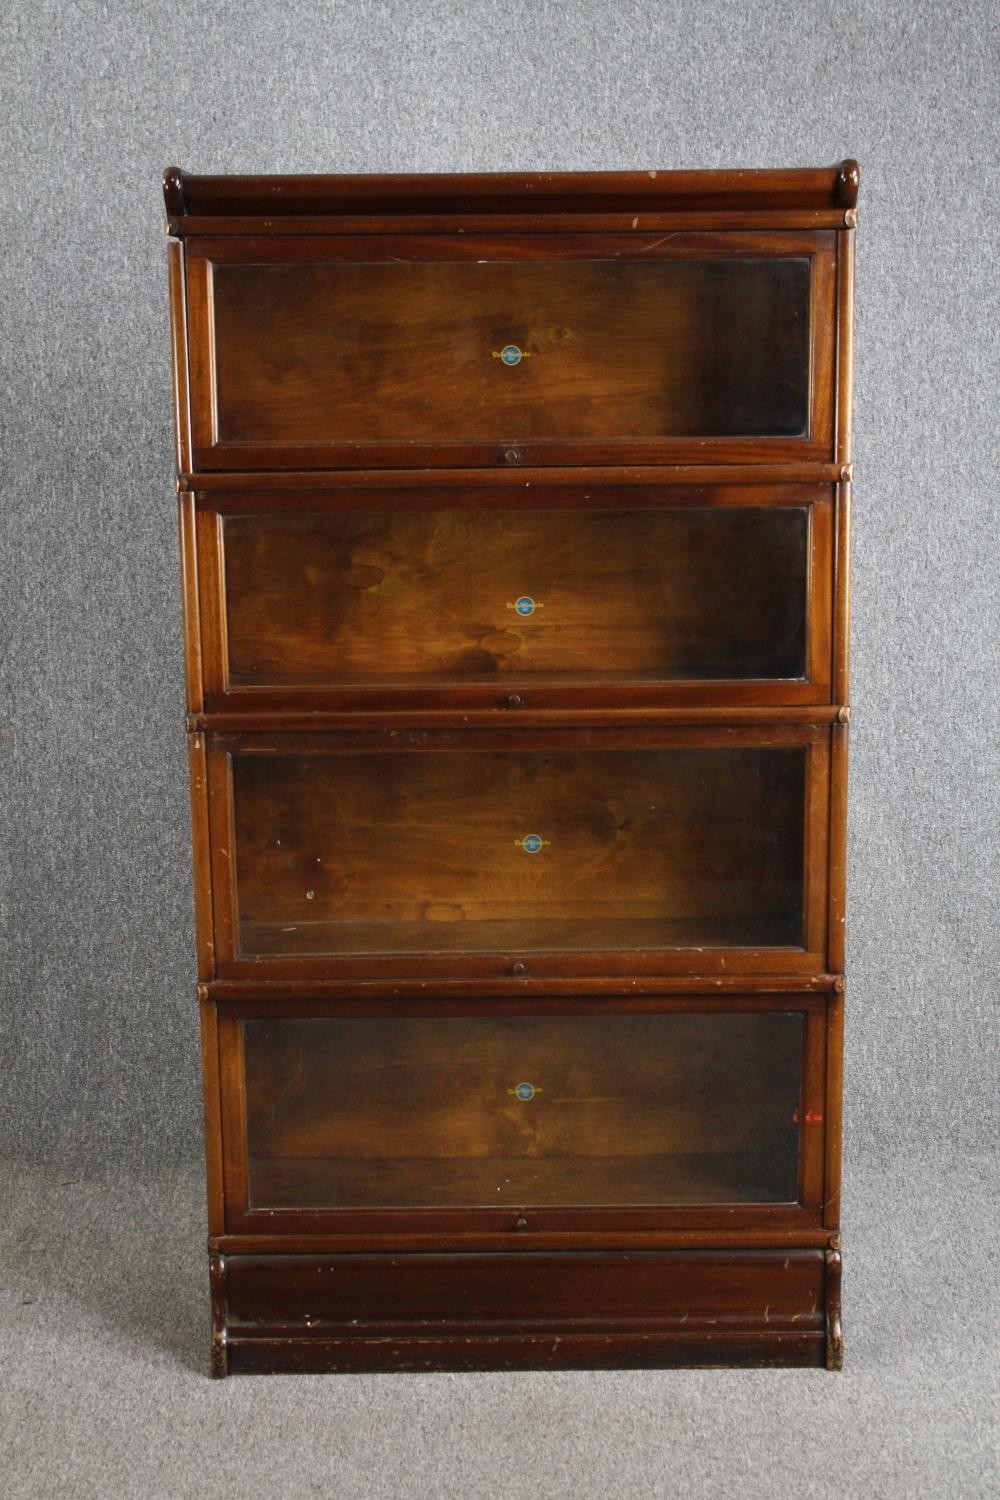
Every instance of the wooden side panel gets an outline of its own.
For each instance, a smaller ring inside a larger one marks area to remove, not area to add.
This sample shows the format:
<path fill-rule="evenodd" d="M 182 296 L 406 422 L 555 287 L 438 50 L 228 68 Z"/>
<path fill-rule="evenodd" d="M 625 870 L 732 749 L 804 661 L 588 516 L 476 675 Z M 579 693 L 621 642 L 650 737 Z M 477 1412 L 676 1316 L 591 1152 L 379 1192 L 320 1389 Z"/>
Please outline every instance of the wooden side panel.
<path fill-rule="evenodd" d="M 205 706 L 203 651 L 203 630 L 197 537 L 198 518 L 193 494 L 181 492 L 178 497 L 178 516 L 182 618 L 185 670 L 185 687 L 187 708 L 190 714 L 200 714 Z"/>
<path fill-rule="evenodd" d="M 188 473 L 192 467 L 192 446 L 184 248 L 178 241 L 168 243 L 167 254 L 172 370 L 173 412 L 175 440 L 175 460 L 178 473 Z"/>
<path fill-rule="evenodd" d="M 848 706 L 850 698 L 850 599 L 851 573 L 851 523 L 853 488 L 852 482 L 843 482 L 837 488 L 835 520 L 832 683 L 833 702 Z"/>
<path fill-rule="evenodd" d="M 835 724 L 831 730 L 830 780 L 829 918 L 828 965 L 831 973 L 842 973 L 845 965 L 846 939 L 846 898 L 848 755 L 848 724 Z"/>
<path fill-rule="evenodd" d="M 838 1230 L 840 1221 L 841 1193 L 843 1106 L 843 1064 L 845 989 L 844 981 L 840 979 L 829 999 L 826 1018 L 826 1075 L 824 1193 L 824 1225 L 832 1231 Z"/>
<path fill-rule="evenodd" d="M 225 1232 L 225 1183 L 222 1144 L 222 1094 L 220 1074 L 217 1003 L 209 997 L 203 985 L 198 987 L 200 1017 L 207 1198 L 209 1235 L 219 1235 Z"/>
<path fill-rule="evenodd" d="M 199 980 L 205 981 L 215 977 L 215 946 L 216 926 L 209 818 L 208 767 L 205 736 L 200 731 L 189 732 L 187 740 L 192 837 L 197 971 Z"/>
<path fill-rule="evenodd" d="M 850 464 L 853 450 L 853 400 L 855 237 L 854 228 L 846 228 L 837 234 L 837 298 L 835 315 L 837 339 L 836 412 L 836 460 L 842 464 Z"/>

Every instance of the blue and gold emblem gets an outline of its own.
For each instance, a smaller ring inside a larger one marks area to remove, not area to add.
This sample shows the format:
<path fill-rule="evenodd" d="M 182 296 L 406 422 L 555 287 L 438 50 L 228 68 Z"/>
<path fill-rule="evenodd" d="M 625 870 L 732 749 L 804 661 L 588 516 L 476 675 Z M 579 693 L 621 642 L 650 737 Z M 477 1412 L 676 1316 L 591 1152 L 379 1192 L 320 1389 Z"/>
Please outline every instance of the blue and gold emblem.
<path fill-rule="evenodd" d="M 507 601 L 506 608 L 515 612 L 522 618 L 530 617 L 535 611 L 544 607 L 542 603 L 530 596 L 525 595 L 519 597 L 515 602 Z"/>
<path fill-rule="evenodd" d="M 514 846 L 522 849 L 529 854 L 540 852 L 542 848 L 550 845 L 551 841 L 542 839 L 538 834 L 529 834 L 520 839 L 514 840 Z"/>
<path fill-rule="evenodd" d="M 527 1081 L 520 1083 L 514 1087 L 507 1090 L 508 1094 L 524 1102 L 529 1102 L 538 1094 L 543 1091 Z"/>
<path fill-rule="evenodd" d="M 512 343 L 506 345 L 500 350 L 492 350 L 492 357 L 500 360 L 506 367 L 515 367 L 525 358 L 530 357 L 530 351 L 521 349 L 518 345 Z"/>

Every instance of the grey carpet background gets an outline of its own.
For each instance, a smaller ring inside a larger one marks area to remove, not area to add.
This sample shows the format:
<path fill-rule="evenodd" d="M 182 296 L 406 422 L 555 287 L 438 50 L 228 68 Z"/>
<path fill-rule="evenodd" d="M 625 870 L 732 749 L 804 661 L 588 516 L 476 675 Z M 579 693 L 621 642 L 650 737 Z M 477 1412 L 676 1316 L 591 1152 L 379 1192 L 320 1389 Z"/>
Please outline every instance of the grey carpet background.
<path fill-rule="evenodd" d="M 849 1183 L 845 1207 L 864 1254 L 846 1260 L 848 1364 L 839 1376 L 819 1370 L 513 1373 L 497 1375 L 240 1377 L 217 1383 L 207 1380 L 202 1195 L 197 1174 L 112 1174 L 98 1183 L 0 1169 L 0 1192 L 7 1207 L 0 1229 L 0 1468 L 0 1495 L 15 1500 L 70 1496 L 98 1500 L 475 1500 L 926 1500 L 996 1500 L 1000 1468 L 990 1374 L 1000 1336 L 994 1252 L 967 1253 L 970 1236 L 983 1248 L 995 1243 L 995 1188 L 987 1159 L 966 1156 L 942 1179 L 920 1177 L 897 1214 L 884 1213 L 897 1188 L 894 1169 L 861 1165 Z"/>
<path fill-rule="evenodd" d="M 0 1151 L 26 1172 L 6 1197 L 9 1355 L 2 1360 L 15 1417 L 0 1445 L 13 1494 L 345 1494 L 670 1494 L 987 1494 L 981 1309 L 995 1296 L 996 1259 L 983 1260 L 988 1191 L 966 1200 L 970 1155 L 996 1146 L 996 602 L 996 279 L 997 19 L 992 0 L 800 0 L 410 0 L 159 3 L 155 0 L 9 0 L 0 19 L 0 262 L 2 681 Z M 847 1053 L 848 1369 L 843 1376 L 529 1377 L 208 1385 L 195 1374 L 205 1351 L 197 1046 L 160 170 L 173 161 L 192 171 L 391 171 L 815 165 L 860 158 L 856 524 Z M 138 1198 L 97 1178 L 125 1172 Z M 283 1491 L 275 1463 L 282 1453 L 296 1467 Z M 84 1235 L 61 1227 L 83 1202 Z"/>
<path fill-rule="evenodd" d="M 160 170 L 170 162 L 191 170 L 434 170 L 812 165 L 858 155 L 863 168 L 858 276 L 857 509 L 851 799 L 847 1131 L 855 1155 L 995 1140 L 996 832 L 996 466 L 997 280 L 994 248 L 998 106 L 995 6 L 983 3 L 641 3 L 420 0 L 407 3 L 177 3 L 14 0 L 3 25 L 2 455 L 3 661 L 3 1136 L 0 1148 L 37 1161 L 64 1155 L 91 1167 L 118 1158 L 138 1167 L 193 1160 L 200 1140 L 193 951 Z"/>

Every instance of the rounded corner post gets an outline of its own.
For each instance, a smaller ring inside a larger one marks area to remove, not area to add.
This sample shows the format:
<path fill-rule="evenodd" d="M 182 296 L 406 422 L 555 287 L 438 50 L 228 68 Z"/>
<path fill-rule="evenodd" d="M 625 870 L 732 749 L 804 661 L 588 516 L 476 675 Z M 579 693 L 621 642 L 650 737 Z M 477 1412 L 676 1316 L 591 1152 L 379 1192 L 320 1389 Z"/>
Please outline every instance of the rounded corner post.
<path fill-rule="evenodd" d="M 825 1256 L 827 1270 L 826 1283 L 826 1368 L 830 1371 L 842 1371 L 844 1359 L 844 1339 L 841 1303 L 841 1286 L 843 1259 L 841 1249 L 827 1249 Z"/>
<path fill-rule="evenodd" d="M 184 173 L 179 167 L 169 166 L 164 170 L 162 179 L 164 200 L 168 218 L 172 219 L 182 217 L 185 212 L 185 184 Z"/>
<path fill-rule="evenodd" d="M 857 205 L 860 183 L 860 168 L 858 162 L 853 159 L 847 159 L 840 164 L 836 187 L 836 206 L 845 209 L 855 209 Z"/>
<path fill-rule="evenodd" d="M 217 1379 L 226 1378 L 229 1372 L 227 1318 L 226 1271 L 225 1256 L 210 1252 L 209 1261 L 212 1325 L 211 1323 L 210 1370 L 211 1377 Z"/>

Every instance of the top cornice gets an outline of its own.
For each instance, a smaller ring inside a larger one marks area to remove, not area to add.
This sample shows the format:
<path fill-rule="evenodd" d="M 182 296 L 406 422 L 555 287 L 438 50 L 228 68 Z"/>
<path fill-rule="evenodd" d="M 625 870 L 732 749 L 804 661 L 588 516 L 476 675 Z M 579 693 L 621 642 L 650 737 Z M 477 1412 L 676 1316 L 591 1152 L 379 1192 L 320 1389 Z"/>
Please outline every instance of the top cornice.
<path fill-rule="evenodd" d="M 165 170 L 163 186 L 169 229 L 174 233 L 211 233 L 220 221 L 237 219 L 277 225 L 294 220 L 396 219 L 445 220 L 461 217 L 540 220 L 609 215 L 690 216 L 693 224 L 706 215 L 841 215 L 856 207 L 859 184 L 858 163 L 847 161 L 835 166 L 812 169 L 697 171 L 645 171 L 576 173 L 218 176 L 189 175 L 174 166 Z"/>

